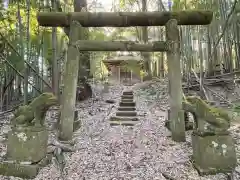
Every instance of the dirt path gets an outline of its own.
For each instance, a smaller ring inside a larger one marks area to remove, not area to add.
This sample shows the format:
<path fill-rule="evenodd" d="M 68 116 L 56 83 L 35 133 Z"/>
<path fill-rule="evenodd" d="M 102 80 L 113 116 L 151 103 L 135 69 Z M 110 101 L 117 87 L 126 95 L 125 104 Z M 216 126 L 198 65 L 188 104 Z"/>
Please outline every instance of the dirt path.
<path fill-rule="evenodd" d="M 94 103 L 90 100 L 79 105 L 80 117 L 82 120 L 82 127 L 75 135 L 76 146 L 78 150 L 73 153 L 65 153 L 67 163 L 64 170 L 64 180 L 165 180 L 167 176 L 177 180 L 227 180 L 226 175 L 220 174 L 213 176 L 208 176 L 202 177 L 198 176 L 197 171 L 193 168 L 189 157 L 192 153 L 190 136 L 190 132 L 187 133 L 187 142 L 181 143 L 176 143 L 171 140 L 170 133 L 164 126 L 165 113 L 162 109 L 166 108 L 167 104 L 166 96 L 161 96 L 159 100 L 162 104 L 158 104 L 158 107 L 154 106 L 154 100 L 151 101 L 138 91 L 136 97 L 138 115 L 140 120 L 138 124 L 132 127 L 116 126 L 112 128 L 109 124 L 108 119 L 112 114 L 116 112 L 117 105 L 123 88 L 114 86 L 109 93 L 102 95 L 102 98 Z M 35 180 L 48 180 L 61 179 L 56 165 L 52 164 L 47 167 L 43 168 Z M 116 101 L 115 105 L 109 104 L 103 100 L 112 99 Z M 163 94 L 166 94 L 166 89 L 162 89 Z M 17 180 L 18 178 L 13 179 Z"/>

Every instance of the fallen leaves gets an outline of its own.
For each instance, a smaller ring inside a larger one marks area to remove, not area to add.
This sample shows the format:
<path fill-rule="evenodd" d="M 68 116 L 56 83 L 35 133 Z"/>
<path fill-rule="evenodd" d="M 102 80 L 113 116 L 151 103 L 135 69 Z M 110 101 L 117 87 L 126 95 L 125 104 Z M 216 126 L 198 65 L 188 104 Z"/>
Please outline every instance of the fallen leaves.
<path fill-rule="evenodd" d="M 190 132 L 187 132 L 187 142 L 181 143 L 177 143 L 171 140 L 170 133 L 164 126 L 165 112 L 168 106 L 167 85 L 167 80 L 160 81 L 151 81 L 137 84 L 133 88 L 136 93 L 135 100 L 137 103 L 137 111 L 140 121 L 133 128 L 120 126 L 110 127 L 108 118 L 116 112 L 116 107 L 111 104 L 105 102 L 106 99 L 114 99 L 117 105 L 124 87 L 119 85 L 110 85 L 108 93 L 100 93 L 101 89 L 97 84 L 94 90 L 95 97 L 85 101 L 77 105 L 77 109 L 79 109 L 79 117 L 82 121 L 82 127 L 74 134 L 75 152 L 68 152 L 64 153 L 66 163 L 63 172 L 64 180 L 159 180 L 163 180 L 167 179 L 178 180 L 227 180 L 227 176 L 222 174 L 200 177 L 192 165 L 189 158 L 192 154 Z M 52 164 L 41 170 L 35 180 L 48 180 L 61 179 L 61 172 Z M 240 129 L 237 127 L 232 129 L 232 133 L 238 144 L 236 148 L 239 160 L 240 158 L 240 134 L 235 132 Z M 54 116 L 48 115 L 48 121 L 50 125 L 54 120 Z M 239 174 L 235 173 L 233 175 L 235 179 L 240 179 Z M 51 141 L 56 138 L 56 133 L 50 136 Z M 2 180 L 7 178 L 0 176 Z M 239 165 L 236 170 L 240 170 Z M 12 179 L 17 180 L 20 178 L 13 178 Z M 97 96 L 98 100 L 94 100 Z"/>

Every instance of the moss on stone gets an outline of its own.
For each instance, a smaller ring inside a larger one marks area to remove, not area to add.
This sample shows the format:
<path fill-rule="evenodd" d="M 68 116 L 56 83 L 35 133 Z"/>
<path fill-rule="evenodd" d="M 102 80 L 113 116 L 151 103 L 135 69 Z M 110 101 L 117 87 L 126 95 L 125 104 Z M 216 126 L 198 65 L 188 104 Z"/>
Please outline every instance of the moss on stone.
<path fill-rule="evenodd" d="M 198 130 L 204 132 L 202 133 L 206 132 L 214 134 L 219 133 L 226 133 L 227 130 L 230 126 L 230 118 L 227 112 L 220 108 L 213 107 L 208 104 L 203 100 L 200 98 L 196 96 L 188 96 L 183 102 L 183 109 L 188 112 L 191 112 L 194 116 L 194 120 L 197 125 Z M 206 123 L 202 122 L 205 121 Z"/>
<path fill-rule="evenodd" d="M 29 105 L 20 106 L 19 108 L 15 110 L 14 115 L 14 116 L 11 120 L 12 125 L 15 126 L 19 125 L 24 126 L 29 126 L 38 125 L 43 126 L 45 118 L 45 115 L 48 109 L 52 106 L 57 104 L 57 98 L 51 93 L 44 93 L 34 99 Z"/>
<path fill-rule="evenodd" d="M 39 129 L 39 131 L 33 131 L 33 128 L 29 127 L 19 129 L 15 128 L 14 127 L 12 131 L 9 131 L 8 135 L 7 150 L 7 158 L 12 160 L 19 161 L 27 161 L 35 163 L 38 162 L 46 156 L 48 139 L 48 131 L 45 129 Z"/>
<path fill-rule="evenodd" d="M 27 165 L 15 163 L 9 162 L 0 162 L 0 174 L 6 176 L 11 176 L 25 178 L 31 179 L 36 177 L 38 173 L 39 169 L 39 166 L 37 165 Z"/>
<path fill-rule="evenodd" d="M 234 145 L 234 141 L 230 135 L 224 135 L 218 136 L 220 135 L 200 137 L 196 134 L 192 134 L 193 157 L 193 164 L 195 168 L 196 168 L 200 175 L 206 175 L 220 173 L 230 173 L 236 166 L 237 161 L 236 157 L 236 153 Z"/>

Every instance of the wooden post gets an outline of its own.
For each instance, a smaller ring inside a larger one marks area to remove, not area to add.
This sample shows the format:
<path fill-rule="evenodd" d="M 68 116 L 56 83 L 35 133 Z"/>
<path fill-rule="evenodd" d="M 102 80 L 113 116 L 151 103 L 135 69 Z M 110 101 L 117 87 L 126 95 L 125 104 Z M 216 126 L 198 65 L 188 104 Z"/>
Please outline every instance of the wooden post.
<path fill-rule="evenodd" d="M 64 86 L 63 84 L 63 89 L 61 109 L 60 124 L 60 130 L 59 139 L 65 141 L 72 140 L 73 130 L 74 117 L 76 98 L 76 92 L 78 76 L 79 62 L 79 56 L 80 54 L 76 47 L 75 48 L 72 44 L 78 39 L 79 35 L 79 28 L 80 24 L 75 21 L 72 21 L 70 27 L 69 41 L 69 45 L 67 53 L 67 58 L 63 80 Z"/>
<path fill-rule="evenodd" d="M 166 35 L 167 41 L 169 44 L 169 51 L 167 51 L 168 65 L 169 90 L 169 96 L 170 110 L 169 117 L 171 130 L 172 134 L 172 138 L 173 140 L 178 142 L 182 142 L 186 140 L 185 135 L 185 125 L 183 116 L 182 105 L 182 79 L 180 63 L 180 40 L 178 27 L 177 20 L 173 19 L 172 19 L 167 22 L 166 27 Z"/>

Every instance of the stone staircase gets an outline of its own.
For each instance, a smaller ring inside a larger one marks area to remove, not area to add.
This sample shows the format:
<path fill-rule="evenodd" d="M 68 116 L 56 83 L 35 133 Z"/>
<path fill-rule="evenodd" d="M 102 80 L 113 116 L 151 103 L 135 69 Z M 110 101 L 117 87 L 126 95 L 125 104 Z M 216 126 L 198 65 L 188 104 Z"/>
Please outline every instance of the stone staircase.
<path fill-rule="evenodd" d="M 110 125 L 113 126 L 121 125 L 128 126 L 133 126 L 137 123 L 139 119 L 137 117 L 136 106 L 135 108 L 136 104 L 134 101 L 134 95 L 132 91 L 124 91 L 122 96 L 121 97 L 121 102 L 119 103 L 119 107 L 117 113 L 116 111 L 116 116 L 111 117 L 110 120 Z"/>

